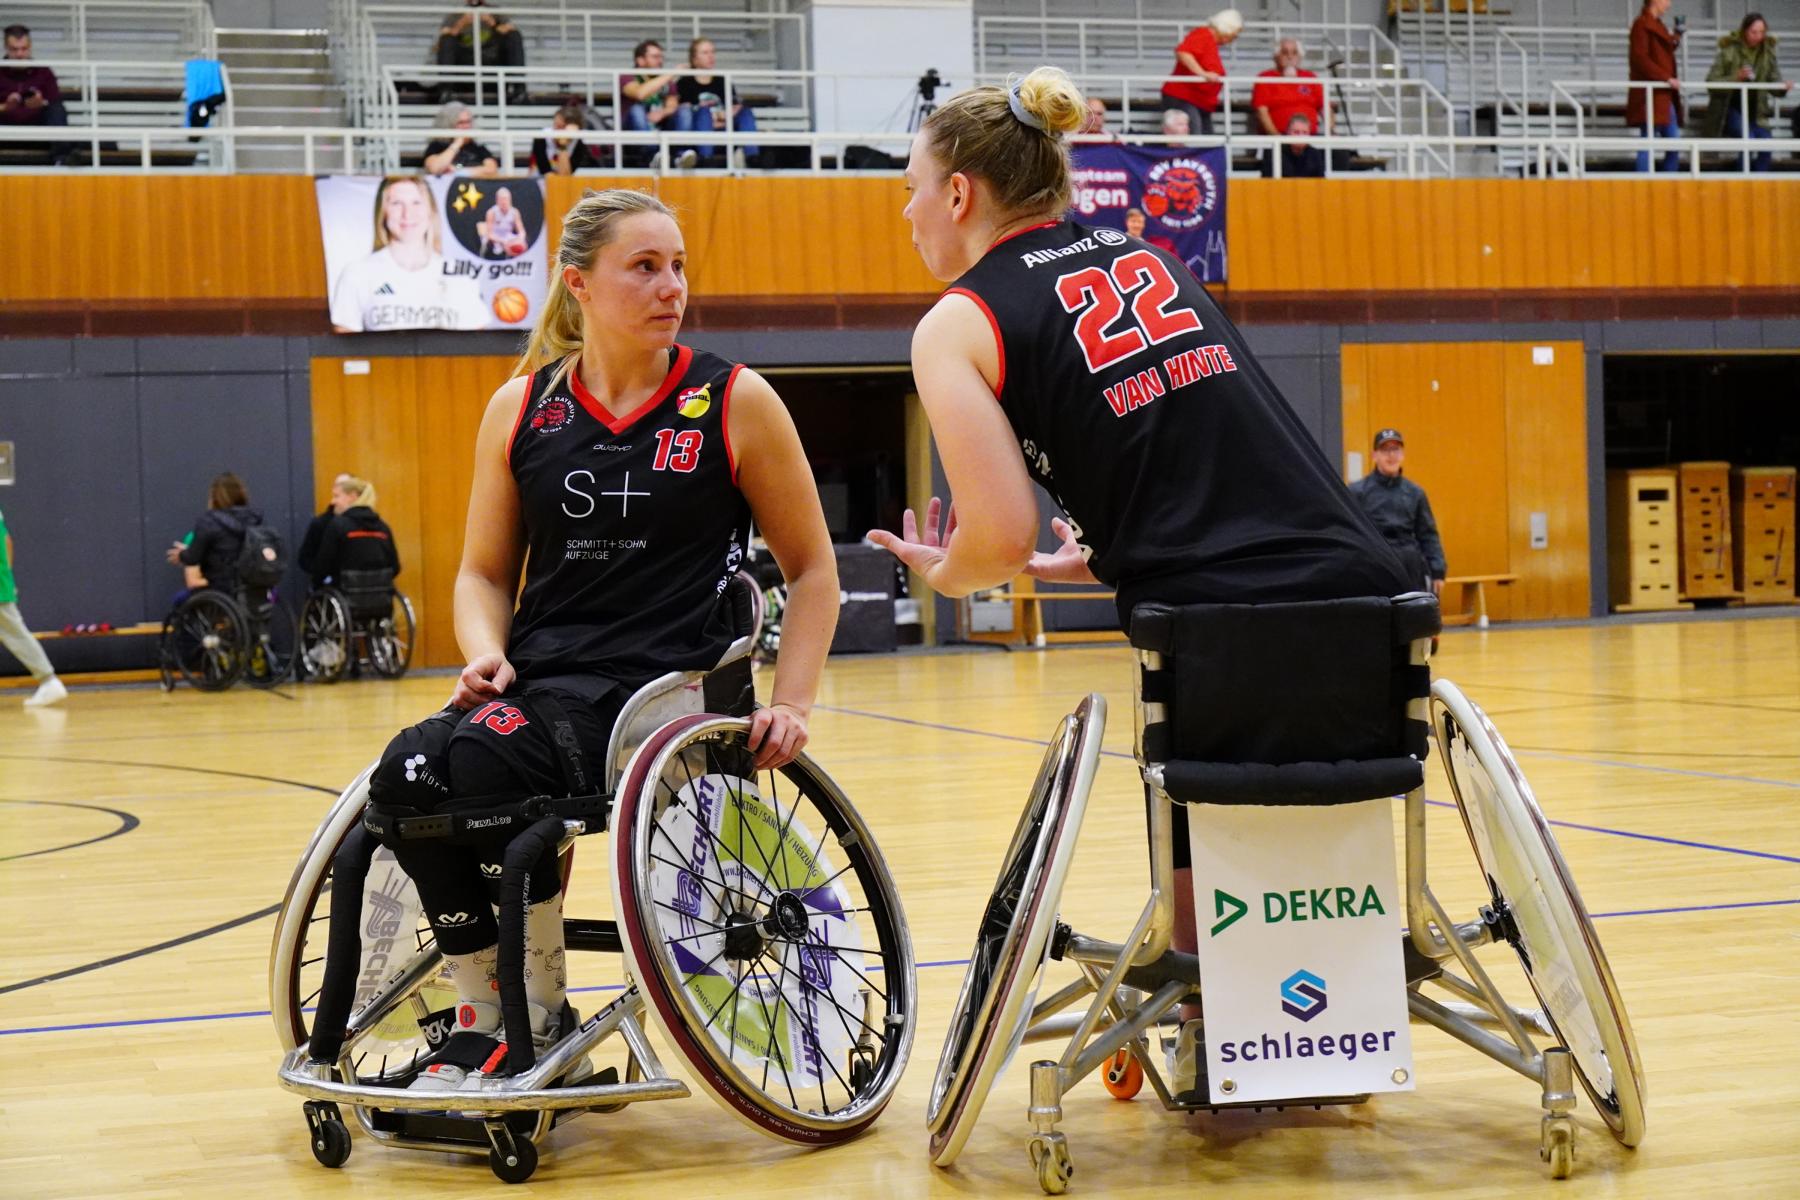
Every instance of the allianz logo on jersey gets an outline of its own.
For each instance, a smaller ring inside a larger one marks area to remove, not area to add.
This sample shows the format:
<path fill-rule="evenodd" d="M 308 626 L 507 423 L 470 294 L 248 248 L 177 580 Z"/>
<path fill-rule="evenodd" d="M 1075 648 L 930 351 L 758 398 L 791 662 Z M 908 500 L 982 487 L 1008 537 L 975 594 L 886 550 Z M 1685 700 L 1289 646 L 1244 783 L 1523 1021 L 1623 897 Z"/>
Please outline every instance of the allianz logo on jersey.
<path fill-rule="evenodd" d="M 1261 897 L 1261 909 L 1264 922 L 1269 925 L 1361 917 L 1369 915 L 1386 915 L 1379 893 L 1372 883 L 1359 888 L 1352 886 L 1333 886 L 1264 892 Z M 1249 903 L 1221 889 L 1214 889 L 1215 921 L 1208 934 L 1216 937 L 1250 911 Z"/>
<path fill-rule="evenodd" d="M 1083 237 L 1065 246 L 1041 250 L 1028 251 L 1020 255 L 1021 261 L 1029 268 L 1064 258 L 1097 251 L 1100 246 L 1116 247 L 1124 244 L 1130 240 L 1125 234 L 1109 229 L 1100 229 L 1089 237 Z"/>

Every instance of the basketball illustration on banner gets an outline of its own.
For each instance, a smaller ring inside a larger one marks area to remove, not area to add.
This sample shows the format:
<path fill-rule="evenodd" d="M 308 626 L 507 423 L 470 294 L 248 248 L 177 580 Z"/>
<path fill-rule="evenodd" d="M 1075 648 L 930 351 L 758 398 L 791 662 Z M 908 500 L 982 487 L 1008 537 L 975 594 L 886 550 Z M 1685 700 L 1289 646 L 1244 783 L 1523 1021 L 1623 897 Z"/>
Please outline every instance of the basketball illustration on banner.
<path fill-rule="evenodd" d="M 494 294 L 491 305 L 494 315 L 498 320 L 510 324 L 515 324 L 525 319 L 530 310 L 530 302 L 524 292 L 518 288 L 509 286 L 501 289 Z"/>

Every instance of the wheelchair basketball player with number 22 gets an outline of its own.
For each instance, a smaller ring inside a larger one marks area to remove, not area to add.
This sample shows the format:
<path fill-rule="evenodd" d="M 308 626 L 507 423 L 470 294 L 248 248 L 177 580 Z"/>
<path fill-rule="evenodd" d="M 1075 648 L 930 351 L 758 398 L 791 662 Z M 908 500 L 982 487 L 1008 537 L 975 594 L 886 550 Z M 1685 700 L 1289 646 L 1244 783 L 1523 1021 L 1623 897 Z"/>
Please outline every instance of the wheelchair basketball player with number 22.
<path fill-rule="evenodd" d="M 941 531 L 936 499 L 920 524 L 909 511 L 901 535 L 870 533 L 945 595 L 1002 585 L 1021 569 L 1046 581 L 1110 583 L 1138 659 L 1136 743 L 1150 830 L 1151 900 L 1122 944 L 1084 936 L 1059 923 L 1056 910 L 1098 760 L 1106 703 L 1093 694 L 1057 729 L 984 915 L 926 1108 L 933 1163 L 950 1167 L 969 1136 L 993 1081 L 1023 1040 L 1068 1038 L 1062 1057 L 1032 1064 L 1029 1157 L 1044 1191 L 1062 1193 L 1073 1173 L 1060 1099 L 1078 1080 L 1102 1067 L 1112 1094 L 1129 1098 L 1147 1077 L 1168 1109 L 1354 1102 L 1413 1086 L 1409 1013 L 1531 1078 L 1542 1091 L 1541 1153 L 1558 1177 L 1573 1169 L 1577 1074 L 1617 1139 L 1634 1146 L 1644 1134 L 1641 1066 L 1619 996 L 1571 879 L 1523 776 L 1486 717 L 1447 680 L 1430 685 L 1428 649 L 1440 622 L 1434 597 L 1418 592 L 1228 320 L 1177 257 L 1117 231 L 1069 221 L 1068 133 L 1086 109 L 1064 73 L 1043 67 L 1007 88 L 973 88 L 927 119 L 909 155 L 907 217 L 928 270 L 952 285 L 917 329 L 913 371 L 958 507 Z M 1426 884 L 1423 768 L 1430 722 L 1491 899 L 1474 920 L 1454 923 Z M 1543 1010 L 1511 1008 L 1474 951 L 1496 941 L 1515 947 Z M 1034 479 L 1062 508 L 1055 553 L 1031 554 L 1038 521 Z M 1405 795 L 1407 870 L 1403 900 L 1391 869 L 1391 796 Z M 1039 1001 L 1037 984 L 1049 958 L 1074 964 L 1080 977 Z M 1164 1080 L 1148 1038 L 1166 1022 L 1173 1026 Z"/>
<path fill-rule="evenodd" d="M 402 732 L 344 793 L 303 856 L 278 919 L 271 969 L 272 1006 L 286 1053 L 279 1080 L 302 1097 L 314 1156 L 333 1168 L 347 1161 L 351 1142 L 340 1104 L 379 1142 L 481 1155 L 509 1183 L 534 1173 L 538 1143 L 560 1118 L 689 1093 L 662 1068 L 640 1021 L 646 1011 L 699 1085 L 735 1116 L 777 1138 L 810 1147 L 843 1141 L 871 1125 L 893 1094 L 913 1038 L 916 996 L 912 950 L 891 876 L 869 829 L 831 778 L 802 752 L 838 602 L 834 554 L 799 440 L 779 398 L 755 373 L 675 343 L 687 292 L 682 234 L 666 207 L 641 192 L 588 192 L 566 215 L 550 292 L 518 377 L 496 393 L 481 426 L 454 620 L 466 665 L 449 708 Z M 752 606 L 737 574 L 753 517 L 785 571 L 790 591 L 786 641 L 769 707 L 756 707 L 751 676 Z M 565 918 L 562 901 L 576 836 L 611 831 L 614 922 Z M 584 1021 L 567 1002 L 567 950 L 623 952 L 627 990 Z M 618 1033 L 624 1060 L 597 1071 L 589 1053 Z"/>

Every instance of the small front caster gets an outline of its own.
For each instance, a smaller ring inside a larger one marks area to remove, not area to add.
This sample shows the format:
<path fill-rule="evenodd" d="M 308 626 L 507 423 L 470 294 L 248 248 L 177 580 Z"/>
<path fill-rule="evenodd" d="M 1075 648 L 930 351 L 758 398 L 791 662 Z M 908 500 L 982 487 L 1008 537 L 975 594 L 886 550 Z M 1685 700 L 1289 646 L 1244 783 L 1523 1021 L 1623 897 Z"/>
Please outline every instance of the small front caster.
<path fill-rule="evenodd" d="M 1129 1100 L 1135 1097 L 1144 1085 L 1144 1075 L 1142 1067 L 1134 1055 L 1128 1049 L 1121 1049 L 1107 1062 L 1102 1073 L 1103 1084 L 1110 1095 L 1119 1100 Z"/>
<path fill-rule="evenodd" d="M 517 1135 L 501 1120 L 490 1120 L 485 1125 L 491 1145 L 488 1160 L 491 1169 L 496 1177 L 507 1183 L 523 1183 L 531 1177 L 538 1164 L 538 1154 L 534 1143 L 528 1138 Z"/>
<path fill-rule="evenodd" d="M 1540 1153 L 1542 1160 L 1549 1164 L 1551 1177 L 1555 1179 L 1568 1179 L 1573 1172 L 1576 1127 L 1572 1119 L 1565 1116 L 1546 1116 L 1542 1122 Z"/>
<path fill-rule="evenodd" d="M 326 1101 L 307 1101 L 303 1107 L 309 1128 L 310 1147 L 315 1158 L 322 1166 L 333 1169 L 341 1167 L 350 1157 L 352 1146 L 350 1135 L 334 1103 Z"/>
<path fill-rule="evenodd" d="M 1059 1133 L 1034 1134 L 1029 1143 L 1029 1153 L 1041 1187 L 1046 1194 L 1061 1195 L 1066 1191 L 1074 1170 L 1065 1135 Z"/>

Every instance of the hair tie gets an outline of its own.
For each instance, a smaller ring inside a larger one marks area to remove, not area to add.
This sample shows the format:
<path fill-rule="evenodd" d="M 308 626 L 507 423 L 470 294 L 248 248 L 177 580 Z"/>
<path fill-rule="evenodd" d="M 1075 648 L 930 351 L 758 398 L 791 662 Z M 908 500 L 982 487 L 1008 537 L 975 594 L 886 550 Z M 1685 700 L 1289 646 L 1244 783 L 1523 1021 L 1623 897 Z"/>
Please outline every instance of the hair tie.
<path fill-rule="evenodd" d="M 1013 81 L 1009 88 L 1008 101 L 1012 115 L 1021 123 L 1040 132 L 1046 131 L 1046 127 L 1042 120 L 1025 109 L 1020 101 L 1020 88 L 1023 80 Z"/>

